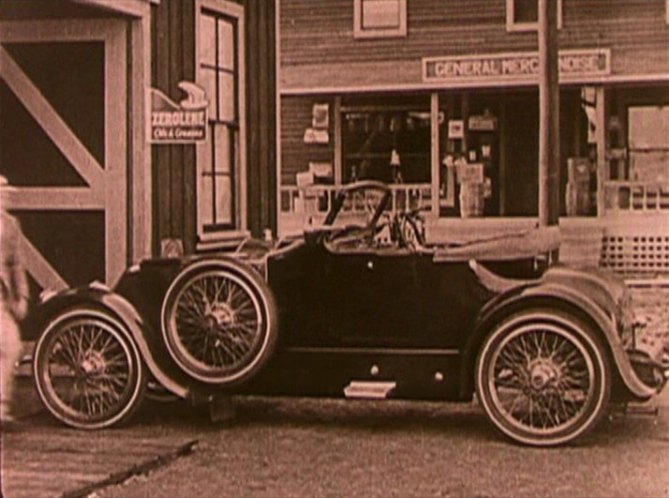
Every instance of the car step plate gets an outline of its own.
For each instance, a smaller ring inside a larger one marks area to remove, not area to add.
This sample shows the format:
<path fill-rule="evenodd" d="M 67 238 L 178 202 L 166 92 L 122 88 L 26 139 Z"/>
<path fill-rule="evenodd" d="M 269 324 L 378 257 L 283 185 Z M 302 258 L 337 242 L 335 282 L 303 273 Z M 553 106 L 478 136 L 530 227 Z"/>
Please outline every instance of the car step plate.
<path fill-rule="evenodd" d="M 387 398 L 396 386 L 396 382 L 384 381 L 352 381 L 344 390 L 345 398 L 383 399 Z"/>

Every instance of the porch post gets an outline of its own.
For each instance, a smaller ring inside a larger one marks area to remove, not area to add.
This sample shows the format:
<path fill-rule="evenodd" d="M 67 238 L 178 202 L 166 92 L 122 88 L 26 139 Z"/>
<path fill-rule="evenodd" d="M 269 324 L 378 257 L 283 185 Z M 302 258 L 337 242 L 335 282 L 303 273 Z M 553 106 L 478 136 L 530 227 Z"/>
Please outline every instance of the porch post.
<path fill-rule="evenodd" d="M 596 91 L 595 126 L 595 131 L 597 163 L 597 213 L 598 217 L 604 216 L 606 212 L 606 198 L 605 183 L 609 178 L 609 172 L 607 156 L 607 137 L 606 114 L 605 90 L 603 86 L 597 86 Z"/>
<path fill-rule="evenodd" d="M 131 263 L 135 263 L 152 255 L 152 194 L 151 187 L 152 169 L 150 147 L 147 140 L 146 119 L 147 121 L 147 89 L 150 85 L 151 65 L 151 13 L 150 6 L 147 2 L 143 7 L 142 18 L 130 20 L 130 38 L 131 42 L 130 55 L 130 89 L 131 93 L 130 118 L 132 124 L 131 141 L 131 169 L 132 181 L 130 211 L 132 229 L 130 235 Z"/>
<path fill-rule="evenodd" d="M 440 172 L 441 164 L 439 147 L 440 143 L 439 128 L 439 94 L 436 92 L 431 92 L 431 110 L 430 114 L 431 118 L 431 215 L 434 219 L 438 219 L 440 214 L 440 181 L 441 183 Z"/>
<path fill-rule="evenodd" d="M 557 225 L 559 220 L 559 163 L 560 159 L 559 120 L 558 42 L 557 35 L 557 25 L 558 11 L 557 0 L 538 0 L 539 40 L 539 93 L 540 115 L 539 144 L 539 226 Z"/>

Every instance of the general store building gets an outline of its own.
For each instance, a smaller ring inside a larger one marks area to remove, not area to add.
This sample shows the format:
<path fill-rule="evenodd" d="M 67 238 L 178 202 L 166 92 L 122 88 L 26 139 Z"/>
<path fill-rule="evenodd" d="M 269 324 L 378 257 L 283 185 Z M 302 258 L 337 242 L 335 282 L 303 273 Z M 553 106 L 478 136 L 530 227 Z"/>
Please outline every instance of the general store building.
<path fill-rule="evenodd" d="M 99 280 L 112 285 L 127 267 L 151 256 L 211 251 L 232 246 L 246 235 L 291 234 L 320 221 L 337 187 L 355 179 L 374 178 L 391 184 L 396 209 L 423 206 L 429 241 L 459 241 L 526 229 L 536 223 L 538 125 L 536 8 L 533 1 L 487 0 L 0 0 L 0 171 L 15 188 L 9 207 L 20 218 L 25 234 L 23 250 L 35 292 Z M 622 271 L 651 274 L 669 271 L 668 183 L 669 29 L 666 0 L 561 0 L 560 6 L 561 88 L 561 179 L 563 259 L 588 259 Z M 183 109 L 196 104 L 200 87 L 207 112 L 204 140 L 168 143 L 153 134 L 155 104 Z"/>
<path fill-rule="evenodd" d="M 331 190 L 354 179 L 369 178 L 391 183 L 399 208 L 421 206 L 425 209 L 428 242 L 459 241 L 525 230 L 537 222 L 539 109 L 538 105 L 537 0 L 279 0 L 279 93 L 280 97 L 279 232 L 290 233 L 319 220 L 331 201 Z M 574 263 L 598 263 L 626 273 L 650 274 L 669 271 L 669 3 L 665 0 L 558 0 L 559 15 L 561 152 L 560 179 L 562 259 Z"/>

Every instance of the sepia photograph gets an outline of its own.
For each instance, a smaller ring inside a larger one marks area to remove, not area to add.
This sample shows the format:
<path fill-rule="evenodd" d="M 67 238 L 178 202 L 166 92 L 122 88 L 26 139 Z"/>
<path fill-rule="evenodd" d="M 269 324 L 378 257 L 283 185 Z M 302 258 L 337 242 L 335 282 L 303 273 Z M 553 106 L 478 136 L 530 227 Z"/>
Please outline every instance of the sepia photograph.
<path fill-rule="evenodd" d="M 6 498 L 217 498 L 630 497 L 669 498 L 669 249 L 669 0 L 0 0 L 0 496 Z"/>

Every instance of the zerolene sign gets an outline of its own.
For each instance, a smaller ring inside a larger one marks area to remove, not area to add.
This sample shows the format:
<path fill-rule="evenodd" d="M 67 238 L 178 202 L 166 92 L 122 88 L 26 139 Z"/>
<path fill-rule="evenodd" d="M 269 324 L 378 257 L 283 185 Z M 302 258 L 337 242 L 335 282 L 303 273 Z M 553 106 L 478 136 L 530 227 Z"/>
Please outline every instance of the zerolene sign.
<path fill-rule="evenodd" d="M 495 80 L 524 81 L 534 81 L 539 73 L 539 57 L 537 52 L 520 52 L 514 53 L 483 55 L 473 55 L 424 58 L 422 76 L 424 82 L 454 82 Z M 594 49 L 590 50 L 563 50 L 559 52 L 559 69 L 560 77 L 564 79 L 577 79 L 585 77 L 601 76 L 610 74 L 610 51 L 606 49 Z"/>
<path fill-rule="evenodd" d="M 208 103 L 204 89 L 191 82 L 182 81 L 177 85 L 187 96 L 177 104 L 158 89 L 151 89 L 151 96 L 150 117 L 148 125 L 149 142 L 155 144 L 181 144 L 205 141 L 207 133 L 207 111 Z"/>

